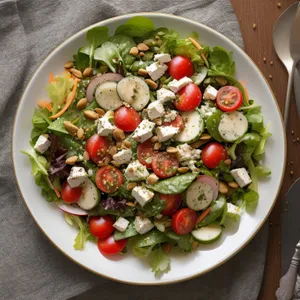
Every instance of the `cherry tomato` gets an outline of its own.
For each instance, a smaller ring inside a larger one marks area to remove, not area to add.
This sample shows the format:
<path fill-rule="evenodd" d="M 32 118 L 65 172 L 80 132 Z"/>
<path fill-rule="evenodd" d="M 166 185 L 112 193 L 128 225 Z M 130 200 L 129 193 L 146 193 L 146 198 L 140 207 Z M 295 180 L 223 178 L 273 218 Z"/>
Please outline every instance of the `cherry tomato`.
<path fill-rule="evenodd" d="M 164 122 L 163 124 L 164 126 L 168 126 L 177 127 L 181 132 L 184 128 L 184 124 L 183 119 L 180 115 L 177 115 L 175 119 L 176 120 L 174 120 L 170 122 Z"/>
<path fill-rule="evenodd" d="M 103 192 L 106 193 L 114 193 L 123 183 L 123 176 L 120 170 L 115 167 L 111 166 L 105 166 L 97 170 L 95 179 L 97 187 Z"/>
<path fill-rule="evenodd" d="M 173 78 L 178 80 L 186 76 L 189 77 L 193 75 L 194 71 L 192 63 L 190 59 L 184 56 L 174 56 L 171 61 L 168 65 L 168 70 L 170 74 Z"/>
<path fill-rule="evenodd" d="M 112 217 L 108 216 L 104 216 L 102 217 L 91 217 L 89 221 L 89 228 L 92 235 L 98 238 L 105 238 L 111 235 L 114 230 L 113 224 L 114 224 Z"/>
<path fill-rule="evenodd" d="M 62 188 L 61 197 L 62 195 L 62 200 L 67 203 L 76 203 L 80 198 L 82 193 L 82 189 L 81 187 L 71 188 L 71 187 L 67 181 L 63 184 Z"/>
<path fill-rule="evenodd" d="M 191 209 L 189 208 L 183 208 L 178 211 L 172 216 L 172 227 L 175 232 L 179 235 L 185 235 L 191 232 L 194 228 L 196 224 L 197 218 L 197 213 Z"/>
<path fill-rule="evenodd" d="M 179 97 L 175 99 L 174 104 L 177 109 L 181 111 L 189 111 L 193 110 L 200 104 L 202 97 L 202 93 L 200 89 L 197 85 L 193 83 L 190 83 L 178 91 L 178 93 Z"/>
<path fill-rule="evenodd" d="M 148 140 L 143 143 L 139 144 L 137 148 L 137 152 L 138 160 L 139 160 L 141 164 L 145 165 L 147 168 L 151 168 L 152 164 L 152 159 L 154 151 L 152 142 L 150 141 L 152 140 Z"/>
<path fill-rule="evenodd" d="M 165 201 L 166 204 L 164 209 L 161 212 L 162 215 L 166 216 L 170 216 L 174 214 L 178 209 L 180 206 L 182 202 L 182 196 L 177 194 L 171 195 L 160 194 L 159 197 L 160 199 Z"/>
<path fill-rule="evenodd" d="M 99 239 L 97 244 L 98 246 L 99 251 L 104 255 L 108 256 L 115 255 L 121 252 L 125 247 L 127 243 L 127 241 L 126 239 L 115 241 L 113 235 L 110 236 L 104 239 Z"/>
<path fill-rule="evenodd" d="M 130 132 L 135 130 L 140 123 L 141 122 L 141 118 L 137 111 L 130 107 L 121 106 L 118 110 L 117 109 L 114 115 L 114 121 L 116 126 L 126 132 Z"/>
<path fill-rule="evenodd" d="M 85 149 L 88 153 L 90 158 L 93 162 L 97 164 L 106 156 L 108 148 L 109 148 L 109 140 L 105 137 L 100 136 L 96 134 L 95 134 L 89 138 L 86 142 Z"/>
<path fill-rule="evenodd" d="M 237 88 L 233 86 L 225 86 L 221 88 L 220 88 L 217 94 L 216 101 L 216 102 L 218 106 L 222 111 L 229 112 L 237 110 L 242 104 L 243 100 L 241 91 Z"/>
<path fill-rule="evenodd" d="M 168 178 L 176 174 L 177 170 L 179 166 L 179 162 L 176 156 L 168 153 L 166 152 L 160 152 L 155 154 L 154 154 L 152 162 L 152 168 L 154 172 L 158 177 L 163 178 Z"/>
<path fill-rule="evenodd" d="M 227 152 L 224 146 L 217 142 L 214 142 L 207 144 L 202 151 L 201 156 L 202 156 L 202 160 L 205 166 L 212 169 L 217 167 L 220 163 L 222 160 L 226 160 L 228 156 Z"/>

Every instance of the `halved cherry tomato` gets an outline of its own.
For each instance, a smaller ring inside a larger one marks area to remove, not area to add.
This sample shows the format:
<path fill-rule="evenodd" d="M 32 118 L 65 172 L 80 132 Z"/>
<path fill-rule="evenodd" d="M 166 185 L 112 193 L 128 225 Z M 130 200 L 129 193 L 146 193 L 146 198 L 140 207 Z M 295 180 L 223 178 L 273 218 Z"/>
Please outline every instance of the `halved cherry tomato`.
<path fill-rule="evenodd" d="M 223 87 L 219 89 L 218 94 L 217 92 L 216 102 L 218 106 L 222 111 L 229 112 L 237 110 L 242 104 L 243 100 L 241 91 L 237 88 L 233 86 L 223 86 Z"/>
<path fill-rule="evenodd" d="M 111 166 L 105 166 L 97 170 L 95 179 L 97 187 L 103 192 L 106 193 L 114 193 L 123 183 L 123 176 L 120 170 L 115 167 Z"/>
<path fill-rule="evenodd" d="M 222 160 L 226 160 L 228 156 L 227 152 L 224 146 L 217 142 L 212 142 L 205 146 L 201 154 L 202 160 L 205 166 L 212 169 L 217 167 L 220 163 Z"/>
<path fill-rule="evenodd" d="M 192 63 L 190 59 L 184 56 L 174 56 L 171 61 L 168 65 L 168 70 L 170 74 L 173 78 L 178 80 L 186 76 L 189 77 L 193 75 L 194 71 Z"/>
<path fill-rule="evenodd" d="M 92 235 L 98 238 L 105 238 L 111 235 L 114 230 L 113 223 L 114 225 L 114 222 L 111 216 L 101 216 L 99 217 L 91 217 L 89 221 L 89 228 Z"/>
<path fill-rule="evenodd" d="M 196 224 L 197 218 L 197 213 L 191 209 L 189 208 L 183 208 L 178 211 L 172 216 L 172 227 L 175 232 L 179 235 L 185 235 L 191 232 L 194 228 Z"/>
<path fill-rule="evenodd" d="M 67 203 L 76 203 L 80 198 L 82 193 L 82 189 L 81 187 L 71 188 L 71 187 L 67 181 L 63 184 L 61 193 L 62 199 L 63 201 Z"/>
<path fill-rule="evenodd" d="M 140 123 L 141 122 L 141 118 L 137 111 L 130 107 L 121 106 L 119 109 L 115 111 L 114 116 L 114 121 L 116 126 L 126 132 L 130 132 L 135 130 Z"/>
<path fill-rule="evenodd" d="M 179 194 L 170 195 L 160 194 L 159 197 L 160 199 L 165 201 L 165 203 L 166 203 L 164 208 L 161 212 L 162 215 L 166 216 L 170 216 L 174 214 L 178 209 L 180 206 L 182 202 L 182 196 Z"/>
<path fill-rule="evenodd" d="M 177 115 L 175 119 L 176 120 L 174 120 L 170 122 L 165 122 L 164 121 L 163 126 L 168 126 L 177 127 L 181 132 L 184 128 L 184 124 L 183 119 L 180 115 Z"/>
<path fill-rule="evenodd" d="M 202 93 L 200 89 L 197 85 L 193 83 L 190 83 L 178 91 L 178 93 L 179 97 L 175 99 L 174 104 L 177 109 L 181 111 L 189 111 L 193 110 L 200 104 L 202 97 Z"/>
<path fill-rule="evenodd" d="M 152 142 L 150 141 L 152 140 L 148 140 L 143 143 L 139 144 L 137 148 L 137 152 L 138 160 L 139 160 L 141 164 L 145 165 L 147 168 L 151 168 L 152 164 L 152 160 L 154 151 Z"/>
<path fill-rule="evenodd" d="M 109 140 L 105 137 L 100 136 L 96 134 L 95 134 L 89 138 L 86 142 L 85 149 L 88 153 L 90 158 L 93 162 L 97 164 L 106 156 L 108 148 L 109 148 Z"/>
<path fill-rule="evenodd" d="M 104 255 L 108 256 L 115 255 L 121 252 L 125 247 L 127 243 L 127 241 L 126 239 L 115 241 L 113 235 L 110 236 L 104 239 L 99 239 L 97 245 L 100 252 Z"/>
<path fill-rule="evenodd" d="M 158 177 L 163 178 L 168 178 L 176 174 L 177 170 L 179 166 L 179 162 L 176 156 L 166 152 L 161 152 L 154 154 L 152 162 L 152 168 L 154 172 Z"/>

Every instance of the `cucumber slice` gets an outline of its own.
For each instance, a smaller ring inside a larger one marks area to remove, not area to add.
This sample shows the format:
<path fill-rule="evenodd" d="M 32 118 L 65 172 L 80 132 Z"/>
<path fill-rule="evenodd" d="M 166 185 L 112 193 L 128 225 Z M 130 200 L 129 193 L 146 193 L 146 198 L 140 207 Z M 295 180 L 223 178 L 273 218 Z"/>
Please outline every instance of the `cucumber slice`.
<path fill-rule="evenodd" d="M 224 113 L 222 114 L 218 129 L 219 132 L 221 136 L 225 141 L 229 142 L 233 142 L 235 141 L 246 133 L 248 129 L 248 122 L 246 118 L 241 112 L 235 111 L 234 112 Z"/>
<path fill-rule="evenodd" d="M 187 206 L 193 210 L 197 211 L 202 210 L 208 207 L 211 203 L 213 201 L 214 195 L 213 187 L 210 185 L 201 181 L 197 180 L 188 187 L 186 194 L 186 200 Z"/>
<path fill-rule="evenodd" d="M 117 92 L 117 82 L 107 81 L 99 85 L 96 89 L 95 96 L 96 100 L 100 107 L 107 111 L 110 110 L 115 110 L 122 106 L 123 104 Z"/>
<path fill-rule="evenodd" d="M 136 76 L 129 76 L 124 78 L 118 83 L 117 87 L 117 91 L 121 99 L 125 102 L 131 105 L 135 110 L 140 111 L 147 105 L 150 99 L 150 91 L 148 86 L 145 82 L 145 81 L 140 78 Z"/>
<path fill-rule="evenodd" d="M 77 203 L 82 209 L 89 210 L 93 208 L 99 203 L 100 199 L 100 194 L 97 188 L 94 184 L 90 179 L 86 179 L 86 180 L 82 187 L 82 193 L 81 197 Z"/>
<path fill-rule="evenodd" d="M 178 142 L 183 143 L 192 143 L 197 140 L 200 136 L 204 129 L 204 123 L 200 113 L 199 110 L 192 110 L 194 111 L 184 112 L 181 115 L 184 121 L 185 125 L 183 131 L 179 133 L 175 136 L 175 140 Z"/>
<path fill-rule="evenodd" d="M 221 237 L 222 233 L 222 229 L 220 225 L 217 223 L 213 223 L 209 225 L 208 226 L 202 227 L 199 229 L 193 230 L 191 233 L 194 238 L 199 242 L 204 244 L 208 244 L 213 242 L 217 240 Z"/>
<path fill-rule="evenodd" d="M 204 66 L 203 66 L 199 68 L 199 72 L 193 75 L 191 78 L 194 82 L 196 85 L 200 85 L 206 77 L 208 72 L 208 69 Z"/>

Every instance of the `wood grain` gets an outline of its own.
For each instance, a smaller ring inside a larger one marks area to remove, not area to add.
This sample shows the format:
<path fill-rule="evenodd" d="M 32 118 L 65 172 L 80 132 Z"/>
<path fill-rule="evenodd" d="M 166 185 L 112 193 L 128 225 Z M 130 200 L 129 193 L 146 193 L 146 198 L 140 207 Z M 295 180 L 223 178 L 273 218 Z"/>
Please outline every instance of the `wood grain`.
<path fill-rule="evenodd" d="M 279 1 L 269 0 L 231 0 L 234 9 L 240 25 L 244 40 L 245 50 L 256 63 L 268 80 L 273 90 L 282 112 L 284 108 L 287 84 L 287 72 L 276 55 L 272 42 L 272 33 L 274 24 L 281 13 L 292 4 L 296 0 L 283 0 Z M 300 125 L 296 110 L 294 98 L 292 101 L 290 118 L 287 130 L 287 144 L 288 148 L 286 173 L 280 195 L 269 219 L 270 229 L 267 260 L 264 277 L 259 298 L 261 300 L 271 300 L 275 299 L 275 292 L 278 286 L 281 272 L 281 232 L 280 227 L 281 203 L 285 194 L 295 179 L 300 176 L 300 142 L 297 142 L 297 137 L 300 137 Z M 253 24 L 256 24 L 256 29 L 253 29 Z M 281 7 L 276 6 L 280 1 Z M 262 61 L 266 57 L 266 62 Z"/>

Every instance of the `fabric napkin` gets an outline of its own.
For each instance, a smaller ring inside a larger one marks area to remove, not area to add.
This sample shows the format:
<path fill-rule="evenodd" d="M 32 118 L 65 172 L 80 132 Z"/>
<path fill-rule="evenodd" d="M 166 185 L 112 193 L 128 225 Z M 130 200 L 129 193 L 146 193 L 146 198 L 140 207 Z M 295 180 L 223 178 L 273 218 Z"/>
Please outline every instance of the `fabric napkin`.
<path fill-rule="evenodd" d="M 93 287 L 99 287 L 75 299 L 120 299 L 164 299 L 178 299 L 184 297 L 191 299 L 236 299 L 253 300 L 257 298 L 263 274 L 267 240 L 267 226 L 262 230 L 248 246 L 226 264 L 206 275 L 190 281 L 168 287 L 136 287 L 113 282 L 96 276 L 73 263 L 57 250 L 41 233 L 30 216 L 17 190 L 11 162 L 11 132 L 14 116 L 20 96 L 33 72 L 46 56 L 65 39 L 86 26 L 114 16 L 140 11 L 159 11 L 182 16 L 201 22 L 216 29 L 242 46 L 242 39 L 238 24 L 229 0 L 138 0 L 102 0 L 0 0 L 0 150 L 0 233 L 0 299 L 32 300 L 51 299 L 66 299 L 84 292 Z"/>

